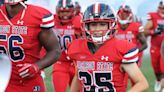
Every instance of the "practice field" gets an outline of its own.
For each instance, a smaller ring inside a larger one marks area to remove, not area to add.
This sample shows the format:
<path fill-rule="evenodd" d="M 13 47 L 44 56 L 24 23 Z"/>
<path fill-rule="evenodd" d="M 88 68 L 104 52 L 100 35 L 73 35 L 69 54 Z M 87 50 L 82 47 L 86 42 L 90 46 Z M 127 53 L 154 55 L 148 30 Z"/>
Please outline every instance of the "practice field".
<path fill-rule="evenodd" d="M 146 92 L 155 92 L 153 91 L 154 85 L 155 76 L 154 76 L 150 61 L 150 58 L 148 56 L 144 56 L 143 59 L 143 63 L 141 69 L 149 83 L 149 90 Z M 51 75 L 51 68 L 52 67 L 46 69 L 46 76 L 45 81 L 47 89 L 47 92 L 53 92 L 52 86 Z M 68 90 L 67 92 L 69 92 Z"/>

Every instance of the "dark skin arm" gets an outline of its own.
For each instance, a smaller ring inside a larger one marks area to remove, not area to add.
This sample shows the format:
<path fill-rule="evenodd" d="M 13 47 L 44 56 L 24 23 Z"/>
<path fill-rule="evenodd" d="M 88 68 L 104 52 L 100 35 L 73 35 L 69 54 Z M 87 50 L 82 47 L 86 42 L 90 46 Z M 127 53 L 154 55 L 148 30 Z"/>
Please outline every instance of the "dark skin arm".
<path fill-rule="evenodd" d="M 42 59 L 35 63 L 38 65 L 38 66 L 40 70 L 45 68 L 48 67 L 56 62 L 60 56 L 61 52 L 61 51 L 58 40 L 57 41 L 57 37 L 54 32 L 53 29 L 42 29 L 42 30 L 39 35 L 39 37 L 38 37 L 40 42 L 43 46 L 45 49 L 47 53 L 46 54 Z"/>
<path fill-rule="evenodd" d="M 148 47 L 147 44 L 146 38 L 143 32 L 139 33 L 137 38 L 142 45 L 139 47 L 139 52 L 141 52 L 147 48 Z"/>

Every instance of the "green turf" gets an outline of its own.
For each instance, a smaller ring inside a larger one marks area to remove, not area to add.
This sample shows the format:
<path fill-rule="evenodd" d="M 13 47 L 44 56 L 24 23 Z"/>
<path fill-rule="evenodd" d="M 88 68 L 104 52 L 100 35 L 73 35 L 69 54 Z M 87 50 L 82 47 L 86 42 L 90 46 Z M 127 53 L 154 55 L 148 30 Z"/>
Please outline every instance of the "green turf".
<path fill-rule="evenodd" d="M 149 90 L 146 92 L 154 92 L 154 86 L 155 78 L 153 70 L 152 70 L 150 58 L 145 56 L 143 59 L 143 63 L 141 69 L 141 70 L 149 83 Z"/>
<path fill-rule="evenodd" d="M 147 56 L 146 55 L 143 59 L 143 63 L 141 69 L 142 71 L 149 83 L 149 90 L 146 92 L 155 92 L 153 91 L 154 85 L 155 76 L 154 76 L 150 61 L 150 58 Z M 47 92 L 54 92 L 52 87 L 51 72 L 51 67 L 48 68 L 44 71 L 46 71 L 46 75 L 45 82 L 47 88 Z M 69 92 L 68 90 L 67 92 Z"/>
<path fill-rule="evenodd" d="M 51 78 L 52 70 L 50 66 L 49 68 L 48 68 L 45 70 L 46 74 L 45 82 L 47 90 L 47 92 L 53 92 L 52 83 L 52 79 Z"/>

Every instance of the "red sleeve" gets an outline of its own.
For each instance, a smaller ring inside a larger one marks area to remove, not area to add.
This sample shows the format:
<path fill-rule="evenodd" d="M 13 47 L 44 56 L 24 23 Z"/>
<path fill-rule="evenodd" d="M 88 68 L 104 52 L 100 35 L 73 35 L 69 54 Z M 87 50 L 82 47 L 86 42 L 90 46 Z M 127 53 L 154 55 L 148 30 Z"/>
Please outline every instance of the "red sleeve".
<path fill-rule="evenodd" d="M 43 15 L 42 21 L 40 25 L 40 27 L 45 28 L 50 28 L 54 27 L 54 16 L 52 14 L 48 14 L 44 16 Z"/>
<path fill-rule="evenodd" d="M 152 20 L 152 17 L 153 13 L 148 13 L 147 16 L 147 20 Z"/>
<path fill-rule="evenodd" d="M 142 24 L 138 22 L 136 22 L 136 26 L 138 30 L 138 33 L 143 32 L 144 32 L 144 28 Z"/>
<path fill-rule="evenodd" d="M 50 28 L 54 27 L 54 15 L 46 9 L 41 7 L 32 5 L 28 5 L 28 6 L 30 9 L 30 11 L 28 12 L 32 13 L 32 16 L 36 19 L 38 20 L 32 20 L 33 22 L 37 22 L 39 27 L 44 28 Z"/>
<path fill-rule="evenodd" d="M 138 60 L 138 54 L 139 50 L 136 45 L 126 40 L 120 40 L 117 42 L 117 49 L 119 50 L 119 54 L 120 52 L 122 56 L 121 55 L 122 59 L 122 63 L 131 63 L 139 61 Z M 121 41 L 121 43 L 119 42 Z"/>
<path fill-rule="evenodd" d="M 126 48 L 125 46 L 125 51 L 123 55 L 122 63 L 130 63 L 137 62 L 139 58 L 138 55 L 139 50 L 136 46 L 135 44 L 134 46 L 134 44 L 127 41 L 125 44 Z"/>

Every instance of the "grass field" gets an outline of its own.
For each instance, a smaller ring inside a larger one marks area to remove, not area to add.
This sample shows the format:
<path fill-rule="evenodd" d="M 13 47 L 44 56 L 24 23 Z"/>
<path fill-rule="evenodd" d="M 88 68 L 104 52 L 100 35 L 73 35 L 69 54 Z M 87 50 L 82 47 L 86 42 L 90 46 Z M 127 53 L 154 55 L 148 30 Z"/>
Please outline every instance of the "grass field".
<path fill-rule="evenodd" d="M 155 77 L 153 73 L 153 71 L 151 67 L 150 58 L 148 56 L 144 56 L 143 59 L 143 63 L 141 69 L 142 71 L 149 83 L 149 87 L 150 86 L 148 91 L 146 92 L 155 92 L 153 91 L 154 85 L 154 83 Z M 47 92 L 53 92 L 52 86 L 51 75 L 51 68 L 52 67 L 46 69 L 46 76 L 45 81 L 47 89 Z M 68 90 L 67 92 L 69 92 Z"/>

